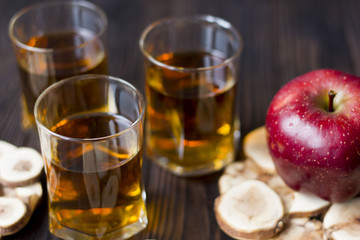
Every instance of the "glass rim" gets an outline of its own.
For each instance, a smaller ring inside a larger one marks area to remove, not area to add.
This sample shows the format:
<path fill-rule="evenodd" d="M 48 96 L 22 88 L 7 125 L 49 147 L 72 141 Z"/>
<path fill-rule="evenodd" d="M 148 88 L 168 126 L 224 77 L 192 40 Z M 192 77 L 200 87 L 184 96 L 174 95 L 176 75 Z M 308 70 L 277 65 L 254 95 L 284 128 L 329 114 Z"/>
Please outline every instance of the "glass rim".
<path fill-rule="evenodd" d="M 34 116 L 37 127 L 41 129 L 51 135 L 63 140 L 71 141 L 76 142 L 98 142 L 108 140 L 120 136 L 134 128 L 144 119 L 145 115 L 146 106 L 146 102 L 144 97 L 142 93 L 134 86 L 128 82 L 120 78 L 102 74 L 85 74 L 71 77 L 56 82 L 48 87 L 40 94 L 35 103 L 34 108 Z M 137 98 L 138 97 L 141 104 L 141 111 L 137 117 L 135 121 L 132 122 L 130 126 L 123 130 L 116 133 L 101 137 L 91 138 L 78 138 L 66 136 L 56 133 L 44 125 L 40 119 L 40 117 L 37 113 L 38 108 L 40 103 L 46 95 L 50 94 L 54 90 L 71 82 L 90 80 L 88 79 L 97 80 L 108 80 L 120 83 L 121 85 L 129 88 L 136 93 Z"/>
<path fill-rule="evenodd" d="M 231 23 L 221 18 L 210 15 L 193 15 L 191 16 L 178 16 L 165 18 L 157 20 L 153 22 L 144 29 L 140 37 L 139 44 L 140 49 L 144 56 L 150 61 L 156 65 L 170 70 L 181 72 L 195 72 L 211 70 L 226 66 L 240 56 L 243 48 L 243 41 L 241 35 L 235 28 Z M 158 28 L 162 26 L 171 24 L 175 22 L 181 22 L 194 22 L 196 21 L 210 23 L 214 23 L 223 29 L 225 29 L 231 32 L 239 46 L 232 55 L 228 57 L 223 61 L 219 64 L 214 65 L 206 67 L 192 68 L 188 68 L 173 66 L 163 63 L 159 61 L 151 54 L 145 49 L 145 40 L 149 33 L 153 30 Z"/>
<path fill-rule="evenodd" d="M 60 1 L 53 1 L 43 2 L 32 4 L 23 8 L 17 12 L 11 17 L 8 28 L 8 33 L 11 41 L 19 47 L 28 51 L 43 53 L 50 53 L 58 51 L 64 51 L 82 48 L 97 40 L 103 35 L 107 28 L 108 24 L 108 20 L 106 14 L 103 9 L 96 5 L 90 2 L 86 1 L 66 0 Z M 104 25 L 93 37 L 84 43 L 77 46 L 69 47 L 61 49 L 51 48 L 43 48 L 30 46 L 25 43 L 21 41 L 15 36 L 14 31 L 14 26 L 18 19 L 28 13 L 34 10 L 46 7 L 51 7 L 59 5 L 65 6 L 66 5 L 74 6 L 78 6 L 93 10 L 98 14 Z"/>

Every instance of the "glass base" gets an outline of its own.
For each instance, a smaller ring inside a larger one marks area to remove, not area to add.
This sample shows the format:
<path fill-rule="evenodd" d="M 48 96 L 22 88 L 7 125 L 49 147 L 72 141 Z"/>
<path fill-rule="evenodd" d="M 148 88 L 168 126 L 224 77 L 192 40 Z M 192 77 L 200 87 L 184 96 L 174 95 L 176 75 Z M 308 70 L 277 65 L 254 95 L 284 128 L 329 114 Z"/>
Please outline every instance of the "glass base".
<path fill-rule="evenodd" d="M 222 169 L 235 160 L 236 155 L 239 149 L 240 143 L 241 132 L 240 131 L 240 121 L 235 121 L 235 127 L 233 143 L 233 150 L 228 153 L 225 158 L 217 159 L 208 162 L 203 164 L 187 166 L 183 166 L 172 162 L 169 158 L 165 157 L 153 150 L 149 148 L 146 149 L 147 155 L 151 161 L 163 168 L 168 170 L 176 175 L 186 177 L 195 177 L 213 173 Z"/>
<path fill-rule="evenodd" d="M 90 235 L 86 234 L 75 229 L 68 228 L 60 224 L 54 219 L 50 215 L 49 220 L 50 230 L 51 233 L 56 236 L 63 239 L 89 240 L 101 239 L 106 240 L 122 240 L 127 239 L 145 229 L 148 222 L 146 214 L 146 211 L 142 211 L 142 212 L 138 221 L 130 225 L 128 225 L 122 228 L 102 236 L 98 236 Z"/>
<path fill-rule="evenodd" d="M 150 160 L 160 166 L 168 170 L 176 175 L 186 177 L 193 177 L 200 176 L 212 173 L 218 171 L 222 169 L 230 163 L 234 161 L 234 153 L 229 153 L 226 159 L 219 159 L 209 162 L 209 163 L 196 166 L 187 167 L 178 165 L 173 163 L 171 163 L 171 161 L 165 157 L 159 156 L 160 157 L 153 156 L 149 156 Z"/>

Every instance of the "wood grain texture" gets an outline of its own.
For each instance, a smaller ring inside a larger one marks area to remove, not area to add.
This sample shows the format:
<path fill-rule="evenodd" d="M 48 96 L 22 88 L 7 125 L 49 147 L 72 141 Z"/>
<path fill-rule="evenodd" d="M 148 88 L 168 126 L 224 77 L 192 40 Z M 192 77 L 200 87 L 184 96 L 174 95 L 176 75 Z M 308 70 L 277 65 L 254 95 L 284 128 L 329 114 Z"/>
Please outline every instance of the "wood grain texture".
<path fill-rule="evenodd" d="M 138 45 L 138 40 L 143 29 L 155 19 L 176 15 L 211 14 L 223 18 L 231 22 L 241 32 L 244 42 L 244 49 L 241 57 L 239 81 L 239 102 L 242 136 L 258 126 L 263 125 L 267 109 L 272 97 L 282 85 L 297 75 L 319 68 L 333 68 L 360 75 L 360 2 L 355 0 L 331 0 L 327 1 L 313 0 L 296 1 L 292 0 L 128 0 L 92 0 L 104 9 L 109 19 L 108 38 L 110 74 L 125 79 L 144 92 L 144 82 L 143 60 Z M 213 211 L 214 200 L 218 195 L 217 180 L 222 172 L 201 178 L 183 178 L 177 177 L 151 163 L 145 156 L 143 173 L 147 196 L 147 204 L 149 223 L 147 229 L 131 239 L 186 240 L 220 240 L 231 239 L 222 232 L 217 225 Z M 30 146 L 39 150 L 39 142 L 36 132 L 26 132 L 21 129 L 20 119 L 21 115 L 19 98 L 21 94 L 20 82 L 15 60 L 7 32 L 7 26 L 12 15 L 21 8 L 38 1 L 34 0 L 0 0 L 0 138 L 19 146 Z M 44 197 L 40 206 L 29 223 L 21 232 L 3 239 L 57 239 L 48 232 L 47 207 Z M 45 181 L 43 176 L 44 190 Z"/>

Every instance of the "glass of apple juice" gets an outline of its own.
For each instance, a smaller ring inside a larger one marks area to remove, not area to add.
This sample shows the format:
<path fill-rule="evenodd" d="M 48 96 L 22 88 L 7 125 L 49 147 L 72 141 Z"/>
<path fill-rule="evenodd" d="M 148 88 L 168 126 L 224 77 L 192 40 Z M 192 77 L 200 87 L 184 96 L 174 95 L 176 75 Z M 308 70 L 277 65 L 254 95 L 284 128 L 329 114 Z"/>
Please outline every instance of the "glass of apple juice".
<path fill-rule="evenodd" d="M 145 202 L 145 193 L 141 177 L 142 165 L 142 159 L 143 125 L 146 106 L 145 101 L 141 93 L 126 81 L 109 76 L 88 74 L 68 78 L 51 85 L 40 95 L 35 104 L 34 116 L 37 124 L 46 172 L 49 208 L 49 228 L 51 233 L 59 237 L 67 239 L 125 239 L 137 233 L 146 227 L 147 221 Z"/>
<path fill-rule="evenodd" d="M 146 96 L 148 106 L 147 110 L 146 137 L 146 153 L 154 162 L 178 175 L 185 176 L 196 176 L 216 171 L 222 168 L 234 160 L 239 132 L 239 117 L 237 105 L 238 72 L 239 58 L 242 48 L 242 42 L 239 34 L 230 23 L 220 18 L 208 15 L 176 17 L 156 21 L 145 29 L 140 39 L 140 48 L 145 58 Z"/>
<path fill-rule="evenodd" d="M 74 1 L 76 0 L 62 1 L 46 1 L 28 6 L 18 11 L 11 19 L 9 25 L 9 34 L 17 61 L 19 71 L 22 90 L 22 127 L 25 129 L 36 127 L 33 114 L 35 101 L 42 91 L 50 85 L 62 79 L 73 76 L 83 74 L 108 74 L 107 59 L 106 34 L 107 30 L 107 17 L 103 10 L 92 3 L 85 1 Z"/>

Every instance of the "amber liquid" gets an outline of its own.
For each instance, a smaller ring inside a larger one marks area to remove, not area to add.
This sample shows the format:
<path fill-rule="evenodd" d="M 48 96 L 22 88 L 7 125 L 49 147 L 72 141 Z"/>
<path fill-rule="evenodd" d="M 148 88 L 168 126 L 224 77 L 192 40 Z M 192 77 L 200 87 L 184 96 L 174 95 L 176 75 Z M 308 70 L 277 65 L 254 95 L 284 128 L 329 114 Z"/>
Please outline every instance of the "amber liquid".
<path fill-rule="evenodd" d="M 32 37 L 27 43 L 28 46 L 47 49 L 54 49 L 53 53 L 32 52 L 22 49 L 18 55 L 18 59 L 21 81 L 23 92 L 23 127 L 27 128 L 35 125 L 33 113 L 34 109 L 34 105 L 37 98 L 44 89 L 53 83 L 60 80 L 71 76 L 83 74 L 107 74 L 107 62 L 106 51 L 103 44 L 99 39 L 91 41 L 90 40 L 95 38 L 94 34 L 87 30 L 60 32 L 52 34 Z M 73 46 L 79 46 L 84 43 L 88 43 L 81 48 Z"/>
<path fill-rule="evenodd" d="M 228 65 L 207 71 L 175 71 L 163 68 L 148 62 L 146 73 L 146 92 L 148 104 L 146 132 L 147 152 L 153 160 L 181 175 L 197 175 L 217 170 L 233 160 L 234 156 L 234 111 L 235 89 L 234 70 Z M 190 69 L 213 66 L 222 63 L 225 59 L 214 54 L 205 52 L 179 52 L 159 55 L 156 60 L 168 65 Z"/>
<path fill-rule="evenodd" d="M 49 201 L 50 231 L 59 237 L 70 236 L 75 239 L 113 239 L 130 234 L 134 231 L 138 231 L 145 227 L 147 222 L 144 200 L 144 193 L 141 180 L 142 150 L 138 148 L 138 139 L 134 132 L 126 139 L 129 149 L 120 146 L 120 140 L 116 138 L 95 143 L 89 142 L 72 142 L 59 140 L 52 151 L 53 159 L 46 164 Z M 129 127 L 132 123 L 124 117 L 103 113 L 91 113 L 93 114 L 76 116 L 60 121 L 51 130 L 64 136 L 86 139 L 102 137 L 117 133 Z"/>

